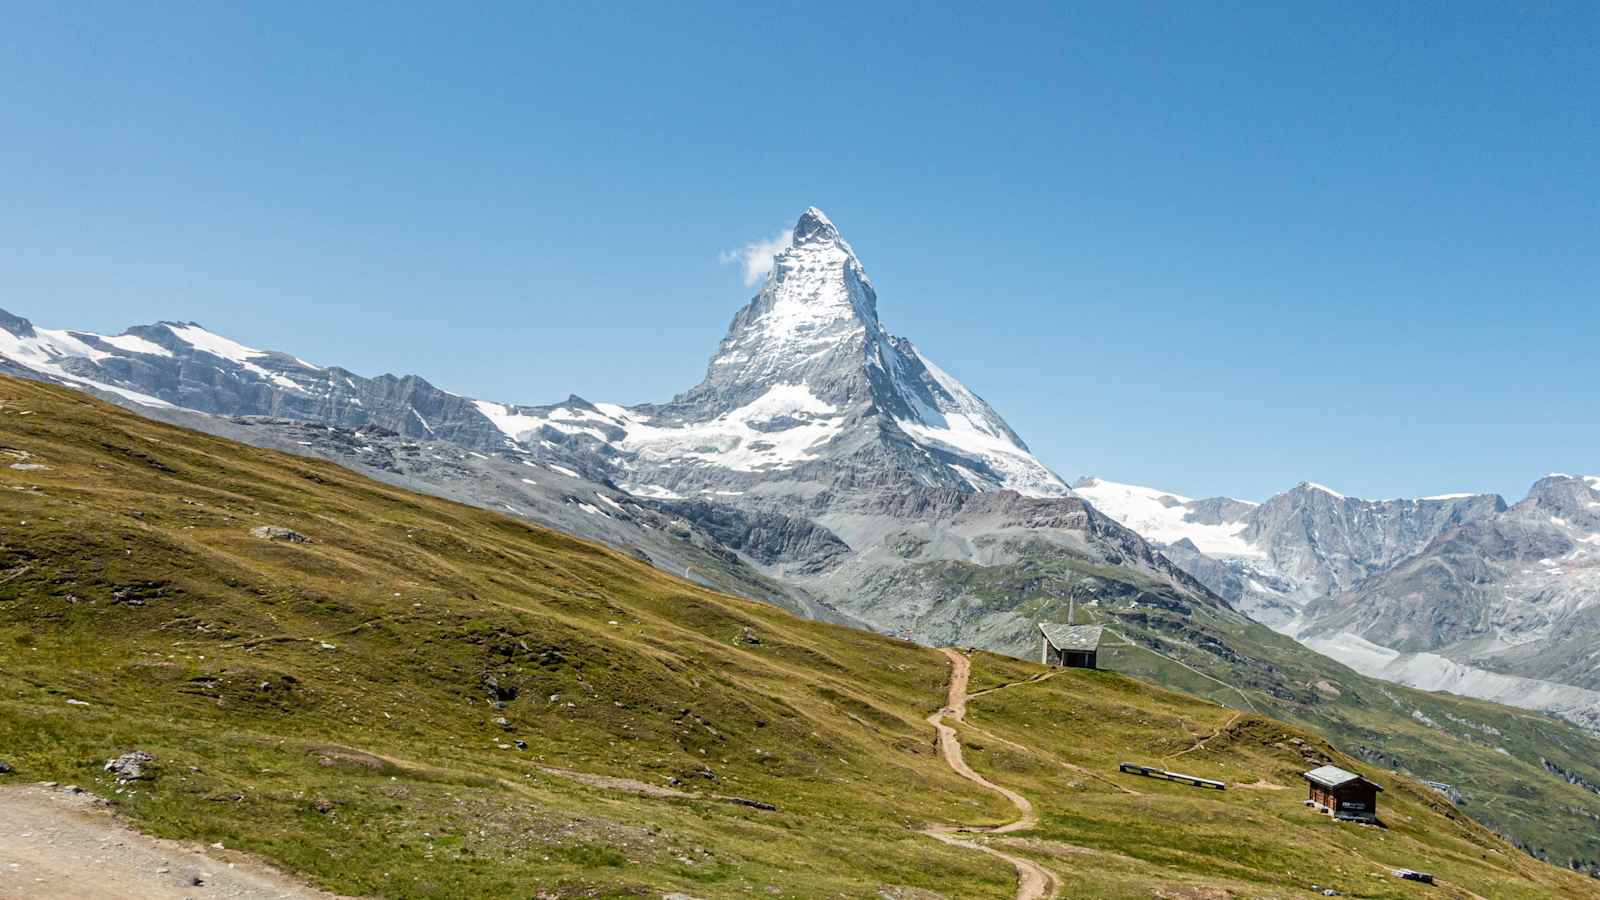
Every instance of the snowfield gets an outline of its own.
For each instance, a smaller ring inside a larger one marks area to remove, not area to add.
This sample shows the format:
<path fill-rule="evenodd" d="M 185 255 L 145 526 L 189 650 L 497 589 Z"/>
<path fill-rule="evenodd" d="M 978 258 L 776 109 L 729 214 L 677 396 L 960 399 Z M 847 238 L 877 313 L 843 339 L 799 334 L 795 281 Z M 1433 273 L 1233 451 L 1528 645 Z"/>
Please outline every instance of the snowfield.
<path fill-rule="evenodd" d="M 1188 538 L 1202 552 L 1210 556 L 1227 557 L 1265 558 L 1266 552 L 1243 539 L 1242 532 L 1248 527 L 1248 522 L 1205 524 L 1189 521 L 1192 509 L 1186 505 L 1194 502 L 1191 498 L 1147 487 L 1119 483 L 1093 478 L 1073 488 L 1074 492 L 1119 523 L 1155 543 L 1168 545 Z"/>

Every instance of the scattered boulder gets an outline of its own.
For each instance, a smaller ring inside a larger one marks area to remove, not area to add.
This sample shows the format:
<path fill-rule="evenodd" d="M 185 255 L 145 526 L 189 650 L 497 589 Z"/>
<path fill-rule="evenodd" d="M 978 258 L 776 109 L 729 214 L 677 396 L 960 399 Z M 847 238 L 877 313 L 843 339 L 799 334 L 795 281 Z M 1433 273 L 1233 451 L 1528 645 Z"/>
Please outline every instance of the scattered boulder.
<path fill-rule="evenodd" d="M 739 638 L 739 643 L 750 645 L 761 645 L 761 640 L 758 634 L 749 627 L 744 627 Z"/>
<path fill-rule="evenodd" d="M 308 543 L 310 539 L 299 533 L 285 527 L 269 525 L 263 525 L 252 528 L 251 533 L 256 538 L 273 541 L 282 541 L 294 543 Z"/>
<path fill-rule="evenodd" d="M 115 605 L 136 606 L 144 606 L 150 601 L 162 597 L 166 589 L 165 583 L 158 581 L 144 581 L 113 586 L 110 602 Z"/>
<path fill-rule="evenodd" d="M 491 701 L 502 704 L 516 699 L 519 694 L 519 688 L 507 681 L 502 681 L 497 674 L 486 674 L 482 680 L 482 684 Z"/>
<path fill-rule="evenodd" d="M 724 802 L 765 811 L 777 811 L 778 807 L 770 803 L 762 801 L 734 796 L 729 796 L 721 798 Z"/>
<path fill-rule="evenodd" d="M 107 761 L 104 767 L 105 771 L 115 773 L 117 782 L 121 784 L 150 777 L 145 771 L 145 767 L 154 761 L 154 756 L 147 752 L 135 750 Z"/>

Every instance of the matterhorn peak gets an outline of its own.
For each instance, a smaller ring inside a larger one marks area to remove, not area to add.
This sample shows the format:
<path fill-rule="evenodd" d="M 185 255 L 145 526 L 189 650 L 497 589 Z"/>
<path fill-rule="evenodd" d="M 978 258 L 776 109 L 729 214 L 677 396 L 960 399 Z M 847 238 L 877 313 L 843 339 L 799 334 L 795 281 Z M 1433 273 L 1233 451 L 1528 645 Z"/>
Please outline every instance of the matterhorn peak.
<path fill-rule="evenodd" d="M 1038 496 L 1061 496 L 1070 493 L 1060 478 L 1031 456 L 1025 444 L 983 400 L 930 361 L 909 341 L 890 334 L 878 320 L 876 292 L 852 249 L 822 210 L 810 206 L 798 217 L 789 246 L 774 255 L 772 268 L 760 291 L 736 315 L 708 365 L 704 381 L 653 412 L 656 427 L 710 428 L 715 423 L 754 421 L 756 425 L 725 452 L 747 471 L 775 472 L 829 460 L 865 480 L 880 478 L 884 462 L 921 485 L 969 491 L 1011 490 Z M 699 478 L 691 469 L 684 468 L 672 477 Z"/>
<path fill-rule="evenodd" d="M 821 210 L 814 206 L 810 206 L 802 213 L 793 231 L 792 242 L 795 247 L 809 242 L 838 241 L 840 236 L 836 227 Z"/>

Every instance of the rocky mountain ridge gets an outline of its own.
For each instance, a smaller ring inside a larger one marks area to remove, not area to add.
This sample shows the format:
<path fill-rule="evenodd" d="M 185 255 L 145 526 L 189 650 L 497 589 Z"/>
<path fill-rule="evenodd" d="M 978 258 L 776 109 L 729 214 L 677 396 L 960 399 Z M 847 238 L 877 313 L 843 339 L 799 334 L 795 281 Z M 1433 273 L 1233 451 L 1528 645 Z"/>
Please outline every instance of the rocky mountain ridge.
<path fill-rule="evenodd" d="M 1523 500 L 1492 515 L 1466 521 L 1441 533 L 1421 552 L 1347 590 L 1332 592 L 1307 608 L 1303 635 L 1310 644 L 1359 668 L 1418 686 L 1433 687 L 1446 677 L 1458 692 L 1559 712 L 1600 728 L 1600 659 L 1594 649 L 1594 636 L 1600 629 L 1600 476 L 1551 475 L 1537 481 Z"/>
<path fill-rule="evenodd" d="M 1156 543 L 1162 551 L 1230 603 L 1265 624 L 1292 631 L 1305 606 L 1331 593 L 1344 591 L 1418 553 L 1436 537 L 1456 525 L 1505 511 L 1505 503 L 1498 495 L 1462 493 L 1417 499 L 1369 500 L 1349 497 L 1314 482 L 1304 482 L 1261 503 L 1222 497 L 1197 500 L 1152 488 L 1122 484 L 1091 477 L 1075 481 L 1073 490 L 1116 519 Z"/>
<path fill-rule="evenodd" d="M 1525 499 L 1510 508 L 1499 495 L 1461 493 L 1411 500 L 1362 500 L 1307 481 L 1260 504 L 1226 498 L 1195 500 L 1162 491 L 1090 478 L 1073 483 L 1074 491 L 1155 542 L 1161 553 L 1236 607 L 1369 676 L 1559 714 L 1591 729 L 1600 729 L 1600 665 L 1591 646 L 1600 625 L 1600 477 L 1555 474 L 1538 481 Z"/>

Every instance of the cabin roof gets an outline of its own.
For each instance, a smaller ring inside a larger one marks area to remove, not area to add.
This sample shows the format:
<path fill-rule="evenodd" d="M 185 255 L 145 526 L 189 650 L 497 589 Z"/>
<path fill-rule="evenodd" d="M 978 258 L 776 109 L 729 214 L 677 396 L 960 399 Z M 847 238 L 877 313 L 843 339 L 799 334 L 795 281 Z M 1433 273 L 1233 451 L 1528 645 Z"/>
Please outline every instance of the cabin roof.
<path fill-rule="evenodd" d="M 1099 625 L 1067 625 L 1052 623 L 1039 623 L 1038 627 L 1046 639 L 1055 650 L 1093 651 L 1098 648 L 1104 628 Z"/>
<path fill-rule="evenodd" d="M 1364 781 L 1381 792 L 1382 788 L 1360 775 L 1332 765 L 1327 765 L 1302 773 L 1305 779 L 1329 789 L 1335 789 L 1356 781 Z"/>

